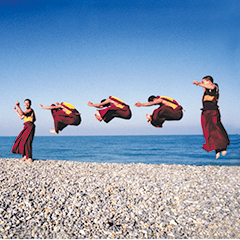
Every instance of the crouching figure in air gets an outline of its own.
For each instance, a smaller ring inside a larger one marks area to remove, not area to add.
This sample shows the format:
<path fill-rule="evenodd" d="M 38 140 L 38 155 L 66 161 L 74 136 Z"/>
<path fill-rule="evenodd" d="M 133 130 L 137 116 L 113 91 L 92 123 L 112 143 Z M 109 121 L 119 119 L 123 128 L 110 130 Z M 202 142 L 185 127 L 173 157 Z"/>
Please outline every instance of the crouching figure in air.
<path fill-rule="evenodd" d="M 126 119 L 130 119 L 132 115 L 131 112 L 130 107 L 121 100 L 115 97 L 111 96 L 107 99 L 103 99 L 100 103 L 93 104 L 93 103 L 89 101 L 88 104 L 88 106 L 90 106 L 98 108 L 104 108 L 100 110 L 97 110 L 97 112 L 95 115 L 96 119 L 101 122 L 103 120 L 107 123 L 111 121 L 112 119 L 116 117 Z"/>
<path fill-rule="evenodd" d="M 77 126 L 81 123 L 81 119 L 80 114 L 75 107 L 68 103 L 63 102 L 59 104 L 57 101 L 56 104 L 52 104 L 51 106 L 45 106 L 45 107 L 41 104 L 38 105 L 43 109 L 46 109 L 51 110 L 52 116 L 54 121 L 54 125 L 55 129 L 54 130 L 50 129 L 50 132 L 56 134 L 57 134 L 65 128 L 66 126 L 71 125 Z"/>
<path fill-rule="evenodd" d="M 147 121 L 152 125 L 156 127 L 162 128 L 162 124 L 166 121 L 179 120 L 181 119 L 183 115 L 182 106 L 177 103 L 174 99 L 167 97 L 159 96 L 155 96 L 153 95 L 148 98 L 148 102 L 146 103 L 140 103 L 139 101 L 133 106 L 139 107 L 143 106 L 147 106 L 160 105 L 159 108 L 155 109 L 152 114 L 153 115 L 146 114 Z"/>

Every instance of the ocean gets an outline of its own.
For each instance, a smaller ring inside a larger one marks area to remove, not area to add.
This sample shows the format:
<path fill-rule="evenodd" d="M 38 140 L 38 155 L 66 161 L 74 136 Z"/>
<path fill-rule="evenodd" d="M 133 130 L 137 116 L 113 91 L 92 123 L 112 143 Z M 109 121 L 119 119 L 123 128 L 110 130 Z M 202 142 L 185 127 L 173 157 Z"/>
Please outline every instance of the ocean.
<path fill-rule="evenodd" d="M 229 136 L 231 143 L 228 149 L 228 154 L 224 157 L 221 156 L 217 161 L 215 158 L 215 151 L 208 153 L 202 149 L 202 144 L 204 143 L 204 139 L 202 135 L 174 135 L 128 136 L 59 136 L 35 136 L 33 143 L 33 159 L 42 160 L 61 160 L 85 162 L 112 163 L 134 163 L 157 164 L 174 164 L 197 165 L 226 165 L 230 166 L 235 165 L 240 165 L 240 135 L 231 135 Z M 12 154 L 10 151 L 16 137 L 0 137 L 0 158 L 19 158 L 22 156 L 18 154 Z"/>

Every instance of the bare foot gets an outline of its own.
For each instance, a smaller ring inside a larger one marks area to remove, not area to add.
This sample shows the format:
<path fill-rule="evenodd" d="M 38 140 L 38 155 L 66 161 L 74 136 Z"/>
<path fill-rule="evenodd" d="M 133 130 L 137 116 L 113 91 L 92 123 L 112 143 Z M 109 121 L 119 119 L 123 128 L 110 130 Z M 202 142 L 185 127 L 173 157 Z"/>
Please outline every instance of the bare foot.
<path fill-rule="evenodd" d="M 56 134 L 58 133 L 54 130 L 50 129 L 50 131 L 49 129 L 50 133 Z"/>
<path fill-rule="evenodd" d="M 216 153 L 216 158 L 217 160 L 220 156 L 220 152 Z"/>
<path fill-rule="evenodd" d="M 30 158 L 25 161 L 28 163 L 30 163 L 34 161 L 32 160 L 34 159 Z"/>
<path fill-rule="evenodd" d="M 59 105 L 59 102 L 55 102 L 56 105 Z"/>
<path fill-rule="evenodd" d="M 99 115 L 95 114 L 95 118 L 100 122 L 102 121 L 102 119 Z"/>
<path fill-rule="evenodd" d="M 151 120 L 152 120 L 150 115 L 148 114 L 146 114 L 147 121 L 150 125 L 151 124 Z"/>
<path fill-rule="evenodd" d="M 26 161 L 27 160 L 26 156 L 21 159 L 19 160 L 22 161 Z"/>
<path fill-rule="evenodd" d="M 225 150 L 221 152 L 223 157 L 224 156 L 227 154 L 227 151 Z"/>

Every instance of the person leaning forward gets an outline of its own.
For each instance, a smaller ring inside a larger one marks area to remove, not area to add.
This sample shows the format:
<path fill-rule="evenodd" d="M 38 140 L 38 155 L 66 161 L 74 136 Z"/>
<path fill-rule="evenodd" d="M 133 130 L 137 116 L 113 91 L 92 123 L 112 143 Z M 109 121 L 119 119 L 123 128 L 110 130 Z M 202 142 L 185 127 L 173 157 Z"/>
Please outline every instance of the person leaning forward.
<path fill-rule="evenodd" d="M 45 106 L 45 107 L 41 104 L 38 105 L 43 109 L 46 109 L 51 110 L 52 115 L 54 122 L 54 130 L 50 129 L 50 132 L 56 134 L 57 134 L 69 125 L 72 125 L 77 126 L 81 123 L 81 119 L 80 114 L 75 107 L 68 103 L 63 102 L 61 103 L 56 102 L 56 104 L 52 104 L 51 106 Z"/>
<path fill-rule="evenodd" d="M 113 96 L 111 96 L 107 99 L 103 99 L 100 103 L 93 104 L 90 100 L 88 103 L 88 106 L 97 107 L 95 108 L 99 108 L 102 110 L 97 110 L 97 112 L 95 115 L 96 119 L 101 122 L 102 120 L 106 122 L 107 123 L 111 121 L 115 117 L 124 119 L 128 120 L 130 119 L 132 115 L 129 105 L 128 105 L 121 100 Z"/>
<path fill-rule="evenodd" d="M 180 120 L 183 116 L 182 106 L 178 104 L 178 102 L 171 98 L 162 96 L 155 96 L 153 95 L 148 98 L 148 102 L 144 103 L 137 102 L 134 106 L 139 107 L 144 106 L 149 107 L 147 106 L 160 105 L 159 108 L 155 109 L 152 114 L 153 115 L 146 114 L 147 121 L 152 125 L 156 127 L 162 128 L 163 123 L 167 120 L 167 121 Z"/>

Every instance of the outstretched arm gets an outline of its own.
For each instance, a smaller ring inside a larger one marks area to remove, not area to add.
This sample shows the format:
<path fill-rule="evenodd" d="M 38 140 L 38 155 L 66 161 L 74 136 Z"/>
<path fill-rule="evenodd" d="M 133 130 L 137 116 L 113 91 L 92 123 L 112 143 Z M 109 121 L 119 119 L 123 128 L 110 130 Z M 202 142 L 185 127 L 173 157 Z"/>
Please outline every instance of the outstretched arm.
<path fill-rule="evenodd" d="M 87 105 L 90 106 L 98 108 L 102 108 L 105 104 L 107 104 L 111 102 L 111 99 L 106 99 L 106 100 L 100 103 L 93 104 L 90 100 Z"/>
<path fill-rule="evenodd" d="M 201 82 L 199 82 L 195 80 L 194 79 L 193 84 L 203 87 L 205 89 L 210 89 L 212 90 L 217 86 L 213 83 L 209 84 L 205 84 Z"/>
<path fill-rule="evenodd" d="M 146 106 L 151 106 L 156 104 L 153 102 L 141 103 L 138 101 L 136 101 L 138 102 L 133 105 L 137 107 Z"/>
<path fill-rule="evenodd" d="M 63 108 L 63 106 L 59 104 L 60 105 L 50 106 L 45 106 L 45 107 L 41 104 L 38 105 L 43 109 L 48 109 L 49 110 L 56 109 Z"/>
<path fill-rule="evenodd" d="M 164 101 L 162 99 L 158 98 L 159 99 L 155 98 L 154 101 L 147 102 L 145 103 L 140 103 L 139 101 L 133 105 L 137 107 L 146 106 L 151 106 L 162 103 Z"/>

